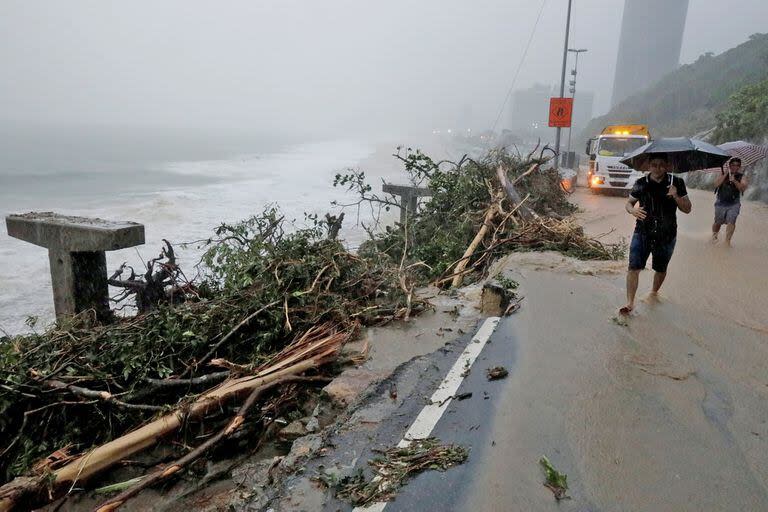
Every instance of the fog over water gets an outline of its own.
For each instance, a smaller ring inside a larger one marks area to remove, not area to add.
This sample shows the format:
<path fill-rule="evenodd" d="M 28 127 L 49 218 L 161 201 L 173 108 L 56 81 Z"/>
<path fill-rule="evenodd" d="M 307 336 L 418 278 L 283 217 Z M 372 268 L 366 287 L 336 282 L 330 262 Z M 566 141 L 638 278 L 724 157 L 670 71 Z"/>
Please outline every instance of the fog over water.
<path fill-rule="evenodd" d="M 559 82 L 567 0 L 490 0 L 482 2 L 439 0 L 374 2 L 293 0 L 208 2 L 173 0 L 154 2 L 4 0 L 0 5 L 0 214 L 41 209 L 145 222 L 149 236 L 141 258 L 133 251 L 110 256 L 110 269 L 126 259 L 148 259 L 163 236 L 181 240 L 203 236 L 223 220 L 238 220 L 278 200 L 297 218 L 306 210 L 324 210 L 337 193 L 327 188 L 336 170 L 366 164 L 375 175 L 388 173 L 384 159 L 398 143 L 421 145 L 436 130 L 483 130 L 492 126 L 503 106 L 517 67 L 522 64 L 514 89 Z M 574 0 L 570 46 L 590 49 L 579 61 L 579 89 L 595 91 L 595 115 L 605 111 L 609 105 L 624 1 Z M 52 318 L 46 251 L 9 238 L 0 226 L 0 328 L 13 332 L 21 329 L 27 313 Z M 705 51 L 722 52 L 768 26 L 768 11 L 760 0 L 733 0 L 725 17 L 722 4 L 711 0 L 690 0 L 681 60 L 688 63 Z M 531 42 L 527 57 L 521 61 L 529 37 Z"/>
<path fill-rule="evenodd" d="M 482 2 L 443 0 L 373 2 L 292 0 L 273 2 L 236 0 L 220 3 L 175 0 L 122 2 L 106 1 L 35 2 L 6 0 L 0 4 L 0 120 L 52 124 L 58 126 L 111 127 L 193 135 L 247 137 L 262 134 L 320 138 L 347 135 L 411 132 L 455 125 L 461 118 L 474 128 L 488 127 L 496 116 L 543 2 L 544 9 L 516 87 L 526 87 L 536 83 L 558 83 L 567 0 L 490 0 Z M 571 46 L 590 49 L 580 60 L 579 88 L 596 92 L 596 114 L 609 106 L 624 1 L 578 0 L 573 2 Z M 761 0 L 735 0 L 725 5 L 713 0 L 690 0 L 681 60 L 688 63 L 705 51 L 719 52 L 745 41 L 749 34 L 768 28 L 768 11 Z"/>

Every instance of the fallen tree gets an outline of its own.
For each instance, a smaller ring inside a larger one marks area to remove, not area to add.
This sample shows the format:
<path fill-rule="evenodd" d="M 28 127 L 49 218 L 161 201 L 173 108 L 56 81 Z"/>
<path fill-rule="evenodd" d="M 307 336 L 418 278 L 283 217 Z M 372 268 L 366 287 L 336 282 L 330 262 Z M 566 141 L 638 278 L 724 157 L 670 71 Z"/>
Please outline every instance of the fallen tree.
<path fill-rule="evenodd" d="M 524 156 L 495 151 L 478 161 L 466 157 L 457 162 L 435 162 L 418 151 L 398 155 L 415 184 L 427 182 L 434 196 L 403 224 L 380 229 L 368 225 L 370 237 L 354 255 L 338 240 L 343 215 L 308 216 L 303 228 L 287 223 L 277 207 L 237 224 L 221 224 L 210 239 L 198 241 L 205 249 L 197 276 L 176 294 L 181 274 L 169 243 L 142 278 L 132 271 L 126 279 L 119 271 L 112 276 L 141 301 L 140 314 L 98 326 L 87 312 L 43 332 L 0 339 L 0 474 L 6 484 L 0 487 L 0 511 L 40 503 L 67 492 L 122 460 L 159 442 L 176 438 L 181 447 L 176 462 L 146 476 L 105 503 L 102 511 L 113 510 L 144 488 L 171 477 L 249 424 L 259 440 L 266 430 L 265 415 L 246 421 L 255 404 L 290 402 L 277 389 L 309 384 L 332 373 L 331 365 L 341 345 L 362 325 L 374 325 L 407 318 L 429 306 L 415 294 L 416 286 L 432 282 L 446 288 L 483 275 L 495 257 L 513 250 L 555 250 L 582 258 L 612 258 L 621 255 L 621 247 L 606 246 L 585 236 L 581 228 L 567 217 L 573 211 L 556 171 L 545 169 L 547 149 Z M 385 208 L 398 204 L 392 197 L 376 197 L 362 172 L 338 176 L 335 182 L 358 193 L 359 201 Z M 192 425 L 208 440 L 198 445 L 189 435 Z"/>
<path fill-rule="evenodd" d="M 307 371 L 316 370 L 333 361 L 344 343 L 351 333 L 337 333 L 331 325 L 312 328 L 279 354 L 269 363 L 251 375 L 230 379 L 200 396 L 189 404 L 156 419 L 127 434 L 95 448 L 36 478 L 23 478 L 0 488 L 0 510 L 9 510 L 18 503 L 38 503 L 47 497 L 56 497 L 66 486 L 73 487 L 78 480 L 86 480 L 122 460 L 153 445 L 160 439 L 176 431 L 187 421 L 198 419 L 216 409 L 222 408 L 227 402 L 246 394 L 251 396 L 220 436 L 214 437 L 182 458 L 182 462 L 174 464 L 143 480 L 117 497 L 109 500 L 98 510 L 113 510 L 142 489 L 172 475 L 227 435 L 231 435 L 245 420 L 245 414 L 258 395 L 278 385 L 312 378 L 299 376 Z"/>
<path fill-rule="evenodd" d="M 556 170 L 546 167 L 553 153 L 546 146 L 525 156 L 511 154 L 502 150 L 491 151 L 478 161 L 464 156 L 458 162 L 444 161 L 436 162 L 419 151 L 407 151 L 395 155 L 403 161 L 413 185 L 428 183 L 432 195 L 406 223 L 378 231 L 371 230 L 371 239 L 361 246 L 360 255 L 383 254 L 413 269 L 420 283 L 432 282 L 442 287 L 459 286 L 468 278 L 476 279 L 483 276 L 495 258 L 510 251 L 533 250 L 554 250 L 582 259 L 613 259 L 623 256 L 624 248 L 620 245 L 606 245 L 585 235 L 583 229 L 568 216 L 576 210 L 568 201 L 568 194 L 561 185 L 561 178 Z M 351 206 L 366 203 L 375 208 L 390 208 L 395 200 L 391 197 L 381 197 L 371 192 L 372 188 L 366 181 L 364 173 L 353 172 L 337 176 L 335 184 L 343 186 L 359 197 Z"/>
<path fill-rule="evenodd" d="M 239 400 L 283 371 L 293 379 L 307 372 L 314 376 L 326 371 L 339 345 L 361 325 L 380 324 L 418 312 L 426 305 L 412 296 L 411 279 L 405 270 L 348 252 L 337 239 L 339 218 L 322 221 L 309 217 L 308 227 L 288 226 L 277 209 L 272 208 L 240 224 L 219 226 L 212 238 L 201 242 L 206 249 L 196 290 L 177 305 L 161 299 L 144 313 L 103 325 L 95 325 L 87 312 L 42 333 L 5 338 L 0 344 L 0 466 L 6 483 L 0 490 L 0 504 L 37 503 L 66 490 L 67 483 L 82 482 L 118 461 L 193 423 L 205 432 L 218 432 Z M 325 355 L 306 343 L 289 344 L 294 337 L 314 339 L 319 325 L 333 349 Z M 194 441 L 181 439 L 183 445 L 195 445 Z M 189 436 L 187 427 L 176 435 Z"/>

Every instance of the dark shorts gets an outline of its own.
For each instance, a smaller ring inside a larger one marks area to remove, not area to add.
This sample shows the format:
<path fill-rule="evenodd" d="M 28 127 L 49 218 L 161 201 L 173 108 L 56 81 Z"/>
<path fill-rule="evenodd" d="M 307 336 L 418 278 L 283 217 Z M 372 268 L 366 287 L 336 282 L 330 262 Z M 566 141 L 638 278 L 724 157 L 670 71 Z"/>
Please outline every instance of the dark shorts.
<path fill-rule="evenodd" d="M 740 203 L 728 204 L 719 204 L 715 203 L 715 224 L 735 224 L 740 211 Z"/>
<path fill-rule="evenodd" d="M 635 231 L 632 238 L 629 250 L 629 270 L 641 270 L 645 268 L 649 256 L 652 255 L 652 269 L 657 272 L 666 272 L 676 244 L 676 237 L 666 242 L 660 242 L 651 240 L 643 233 L 639 231 Z"/>

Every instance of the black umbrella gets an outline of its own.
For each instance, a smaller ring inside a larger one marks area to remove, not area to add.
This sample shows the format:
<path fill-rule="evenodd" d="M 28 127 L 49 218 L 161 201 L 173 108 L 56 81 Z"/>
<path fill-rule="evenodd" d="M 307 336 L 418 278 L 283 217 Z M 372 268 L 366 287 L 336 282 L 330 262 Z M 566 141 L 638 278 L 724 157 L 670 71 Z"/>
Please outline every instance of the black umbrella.
<path fill-rule="evenodd" d="M 680 173 L 722 166 L 732 156 L 724 150 L 701 140 L 679 137 L 675 138 L 662 138 L 654 140 L 642 146 L 620 161 L 620 162 L 641 172 L 647 171 L 648 161 L 656 154 L 666 154 L 671 167 L 670 172 Z"/>

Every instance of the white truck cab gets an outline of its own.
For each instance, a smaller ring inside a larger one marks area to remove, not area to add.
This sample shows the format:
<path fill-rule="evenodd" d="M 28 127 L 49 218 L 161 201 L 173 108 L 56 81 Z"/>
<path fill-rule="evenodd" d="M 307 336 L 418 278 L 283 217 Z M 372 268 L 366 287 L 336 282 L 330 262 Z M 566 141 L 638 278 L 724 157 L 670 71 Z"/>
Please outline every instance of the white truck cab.
<path fill-rule="evenodd" d="M 591 139 L 587 142 L 586 152 L 589 156 L 589 166 L 587 180 L 588 187 L 594 192 L 609 190 L 619 191 L 628 195 L 637 179 L 643 176 L 642 173 L 620 163 L 621 159 L 651 140 L 647 125 L 627 125 L 610 125 L 604 128 L 599 136 Z"/>

